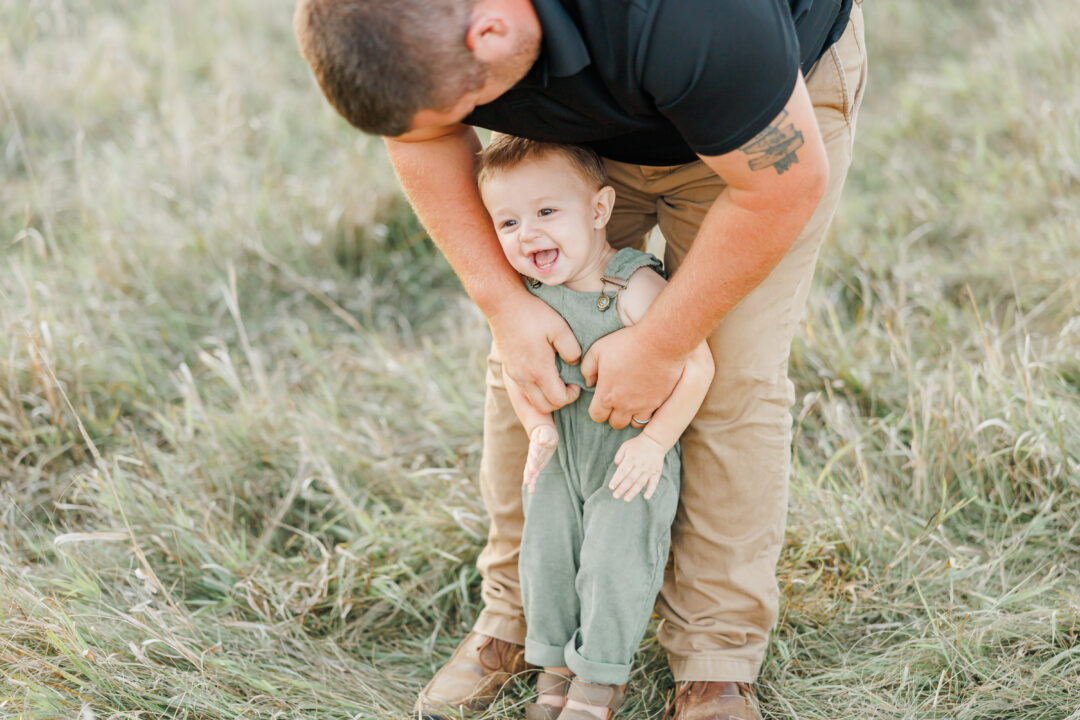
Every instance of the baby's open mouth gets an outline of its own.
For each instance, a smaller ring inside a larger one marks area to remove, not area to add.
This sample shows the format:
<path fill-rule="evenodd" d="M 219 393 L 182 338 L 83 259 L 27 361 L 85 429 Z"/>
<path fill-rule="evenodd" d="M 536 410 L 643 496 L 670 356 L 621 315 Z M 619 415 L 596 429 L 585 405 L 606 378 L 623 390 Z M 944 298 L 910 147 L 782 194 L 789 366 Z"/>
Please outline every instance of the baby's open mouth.
<path fill-rule="evenodd" d="M 550 269 L 555 263 L 560 252 L 556 249 L 548 249 L 535 252 L 532 255 L 532 260 L 535 267 L 541 271 Z"/>

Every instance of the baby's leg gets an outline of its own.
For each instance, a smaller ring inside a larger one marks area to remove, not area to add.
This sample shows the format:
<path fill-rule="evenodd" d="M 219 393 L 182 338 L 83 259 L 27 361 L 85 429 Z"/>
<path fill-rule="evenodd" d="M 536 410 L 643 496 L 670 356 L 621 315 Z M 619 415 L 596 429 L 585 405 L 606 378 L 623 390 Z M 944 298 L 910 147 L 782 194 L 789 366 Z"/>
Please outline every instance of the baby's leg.
<path fill-rule="evenodd" d="M 565 665 L 564 648 L 578 626 L 579 603 L 574 587 L 577 564 L 577 555 L 582 536 L 581 506 L 565 477 L 556 458 L 541 473 L 534 493 L 522 492 L 525 517 L 519 560 L 519 573 L 527 632 L 525 642 L 525 660 L 534 665 L 557 669 Z"/>
<path fill-rule="evenodd" d="M 674 450 L 665 459 L 665 468 L 655 493 L 649 501 L 639 496 L 628 502 L 613 497 L 607 483 L 616 467 L 612 464 L 605 478 L 586 499 L 583 511 L 583 535 L 579 568 L 575 584 L 580 603 L 580 629 L 566 649 L 566 663 L 574 673 L 590 683 L 621 684 L 627 681 L 633 658 L 647 625 L 657 593 L 662 582 L 670 540 L 670 528 L 678 502 L 678 455 Z"/>

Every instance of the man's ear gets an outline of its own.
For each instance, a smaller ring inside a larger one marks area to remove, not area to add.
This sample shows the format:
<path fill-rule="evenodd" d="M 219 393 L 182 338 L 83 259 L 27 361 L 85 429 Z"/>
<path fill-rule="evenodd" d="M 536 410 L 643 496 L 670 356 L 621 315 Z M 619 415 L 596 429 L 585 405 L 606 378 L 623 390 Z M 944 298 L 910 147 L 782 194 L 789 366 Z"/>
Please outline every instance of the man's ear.
<path fill-rule="evenodd" d="M 467 30 L 465 39 L 466 45 L 476 59 L 484 63 L 499 59 L 505 55 L 508 49 L 510 29 L 506 19 L 496 14 L 488 12 L 477 15 L 473 17 Z"/>
<path fill-rule="evenodd" d="M 593 197 L 592 204 L 594 216 L 594 228 L 599 229 L 605 227 L 609 221 L 611 216 L 615 200 L 615 192 L 612 187 L 606 185 L 598 190 Z"/>

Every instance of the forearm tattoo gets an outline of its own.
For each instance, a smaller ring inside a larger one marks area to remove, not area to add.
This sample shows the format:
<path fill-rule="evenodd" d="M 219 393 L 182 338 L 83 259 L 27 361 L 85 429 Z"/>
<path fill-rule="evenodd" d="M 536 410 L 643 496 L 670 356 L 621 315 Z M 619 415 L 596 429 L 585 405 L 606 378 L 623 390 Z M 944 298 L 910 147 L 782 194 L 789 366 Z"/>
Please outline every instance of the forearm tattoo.
<path fill-rule="evenodd" d="M 759 170 L 769 167 L 774 167 L 777 174 L 781 174 L 798 161 L 796 152 L 804 143 L 803 134 L 795 127 L 794 123 L 789 123 L 784 127 L 780 127 L 790 113 L 783 109 L 771 124 L 740 149 L 746 154 L 751 156 L 749 166 L 751 170 Z"/>

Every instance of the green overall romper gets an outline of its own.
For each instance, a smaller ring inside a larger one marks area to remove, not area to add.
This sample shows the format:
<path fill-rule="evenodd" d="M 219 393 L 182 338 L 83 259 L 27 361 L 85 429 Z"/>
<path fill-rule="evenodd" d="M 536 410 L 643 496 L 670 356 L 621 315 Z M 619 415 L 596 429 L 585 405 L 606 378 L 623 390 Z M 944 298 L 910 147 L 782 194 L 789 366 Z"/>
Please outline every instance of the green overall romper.
<path fill-rule="evenodd" d="M 596 423 L 587 415 L 594 389 L 586 387 L 581 370 L 556 358 L 562 380 L 582 387 L 578 400 L 552 413 L 560 440 L 554 456 L 538 477 L 534 495 L 523 489 L 524 526 L 518 563 L 526 624 L 525 661 L 538 666 L 566 666 L 585 681 L 620 685 L 628 680 L 633 657 L 645 631 L 662 580 L 669 549 L 670 529 L 678 503 L 681 463 L 678 444 L 667 453 L 657 490 L 649 501 L 639 494 L 630 502 L 614 498 L 608 484 L 616 468 L 614 458 L 621 444 L 641 431 L 630 426 L 617 431 L 606 423 Z M 606 267 L 604 292 L 577 292 L 560 285 L 548 286 L 529 279 L 527 287 L 556 310 L 570 325 L 584 354 L 595 340 L 623 327 L 616 308 L 618 290 L 639 267 L 660 268 L 660 261 L 651 255 L 630 248 L 620 250 Z"/>

